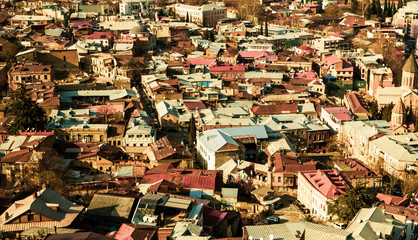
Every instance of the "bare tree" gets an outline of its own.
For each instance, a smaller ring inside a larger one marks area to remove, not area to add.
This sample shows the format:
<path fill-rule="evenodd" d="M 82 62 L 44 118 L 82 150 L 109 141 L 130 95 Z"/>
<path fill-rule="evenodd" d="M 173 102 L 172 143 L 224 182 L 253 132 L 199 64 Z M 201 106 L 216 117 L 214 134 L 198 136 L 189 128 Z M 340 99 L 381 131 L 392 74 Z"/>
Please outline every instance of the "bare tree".
<path fill-rule="evenodd" d="M 97 112 L 103 116 L 104 116 L 105 123 L 108 123 L 109 117 L 115 115 L 117 111 L 116 110 L 112 105 L 102 105 L 104 106 L 100 106 L 97 110 Z"/>

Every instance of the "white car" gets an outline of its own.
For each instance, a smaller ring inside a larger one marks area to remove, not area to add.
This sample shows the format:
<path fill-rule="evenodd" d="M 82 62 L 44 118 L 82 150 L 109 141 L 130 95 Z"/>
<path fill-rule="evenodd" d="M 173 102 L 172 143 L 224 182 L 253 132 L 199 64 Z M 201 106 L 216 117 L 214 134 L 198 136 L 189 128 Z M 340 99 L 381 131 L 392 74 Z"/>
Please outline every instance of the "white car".
<path fill-rule="evenodd" d="M 332 222 L 332 227 L 340 229 L 345 229 L 347 226 L 347 224 L 335 222 L 333 224 Z"/>

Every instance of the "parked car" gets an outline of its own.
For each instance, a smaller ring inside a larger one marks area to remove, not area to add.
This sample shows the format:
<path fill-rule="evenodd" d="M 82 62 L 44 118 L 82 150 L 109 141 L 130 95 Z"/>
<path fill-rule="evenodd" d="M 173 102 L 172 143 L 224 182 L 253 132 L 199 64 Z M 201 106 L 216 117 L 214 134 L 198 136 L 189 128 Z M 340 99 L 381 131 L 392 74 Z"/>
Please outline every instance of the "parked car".
<path fill-rule="evenodd" d="M 340 229 L 345 229 L 347 226 L 347 224 L 335 222 L 333 224 L 332 222 L 332 227 Z"/>
<path fill-rule="evenodd" d="M 280 219 L 279 216 L 275 215 L 270 215 L 272 216 L 268 216 L 267 219 L 268 224 L 276 224 L 280 223 Z"/>

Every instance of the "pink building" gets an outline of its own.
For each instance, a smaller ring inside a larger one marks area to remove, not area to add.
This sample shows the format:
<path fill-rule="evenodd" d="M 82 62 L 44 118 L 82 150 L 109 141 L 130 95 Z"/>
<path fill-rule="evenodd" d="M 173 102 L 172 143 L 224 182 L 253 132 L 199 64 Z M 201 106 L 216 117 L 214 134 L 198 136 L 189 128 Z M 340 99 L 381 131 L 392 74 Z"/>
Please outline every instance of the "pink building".
<path fill-rule="evenodd" d="M 350 183 L 344 179 L 336 169 L 331 170 L 324 170 L 306 171 L 302 171 L 298 173 L 298 194 L 297 198 L 308 210 L 309 208 L 311 214 L 323 220 L 331 219 L 328 213 L 328 204 L 332 201 L 336 199 L 345 194 L 347 187 L 351 187 Z"/>

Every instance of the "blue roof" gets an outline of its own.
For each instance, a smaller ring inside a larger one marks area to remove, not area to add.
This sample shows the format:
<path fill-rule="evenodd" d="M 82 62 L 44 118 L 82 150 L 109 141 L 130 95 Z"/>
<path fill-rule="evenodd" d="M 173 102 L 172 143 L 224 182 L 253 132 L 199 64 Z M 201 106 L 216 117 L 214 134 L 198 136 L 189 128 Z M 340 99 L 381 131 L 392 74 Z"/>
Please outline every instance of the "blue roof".
<path fill-rule="evenodd" d="M 203 204 L 198 204 L 198 203 L 194 205 L 187 218 L 190 219 L 197 219 L 197 218 L 203 207 Z"/>

